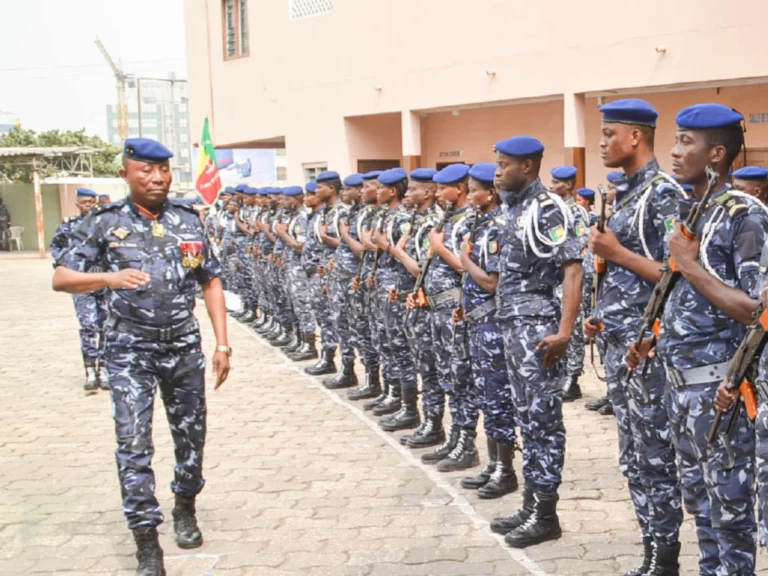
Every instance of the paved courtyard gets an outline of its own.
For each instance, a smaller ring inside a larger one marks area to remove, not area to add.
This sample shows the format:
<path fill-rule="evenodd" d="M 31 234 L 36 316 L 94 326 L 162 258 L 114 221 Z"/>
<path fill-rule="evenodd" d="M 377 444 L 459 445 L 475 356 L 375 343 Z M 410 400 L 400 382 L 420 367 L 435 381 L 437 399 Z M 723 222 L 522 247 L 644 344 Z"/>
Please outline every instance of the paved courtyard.
<path fill-rule="evenodd" d="M 561 540 L 522 551 L 510 550 L 487 528 L 490 518 L 518 509 L 519 493 L 496 501 L 482 501 L 458 485 L 465 473 L 440 474 L 398 443 L 397 436 L 381 432 L 374 421 L 340 395 L 329 391 L 249 331 L 232 321 L 233 371 L 223 388 L 209 394 L 209 430 L 205 463 L 207 483 L 197 506 L 206 545 L 190 554 L 174 546 L 170 521 L 160 527 L 169 575 L 278 576 L 620 574 L 637 564 L 641 547 L 625 484 L 618 469 L 615 420 L 585 411 L 583 403 L 601 394 L 601 387 L 590 371 L 585 380 L 586 399 L 565 407 L 568 438 L 565 475 L 559 506 L 564 532 Z M 122 515 L 114 458 L 114 436 L 108 392 L 84 398 L 77 326 L 70 297 L 50 290 L 51 269 L 49 260 L 0 258 L 0 518 L 0 574 L 75 574 L 132 575 L 135 565 L 133 542 Z M 157 494 L 169 517 L 171 504 L 172 446 L 161 403 L 157 400 L 155 422 Z M 697 552 L 692 523 L 687 519 L 682 533 L 685 574 L 695 574 Z M 214 345 L 209 322 L 202 322 L 206 352 Z M 768 560 L 761 550 L 758 572 L 768 573 Z"/>

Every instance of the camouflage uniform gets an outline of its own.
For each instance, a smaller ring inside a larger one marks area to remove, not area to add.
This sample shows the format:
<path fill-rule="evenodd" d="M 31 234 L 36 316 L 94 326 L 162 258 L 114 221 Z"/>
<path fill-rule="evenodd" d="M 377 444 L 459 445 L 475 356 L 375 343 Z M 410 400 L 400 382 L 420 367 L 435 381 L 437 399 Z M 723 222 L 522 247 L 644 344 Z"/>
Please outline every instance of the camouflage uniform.
<path fill-rule="evenodd" d="M 198 322 L 193 314 L 196 284 L 207 284 L 222 273 L 212 252 L 201 222 L 193 208 L 170 200 L 165 203 L 158 220 L 166 232 L 153 234 L 154 222 L 142 216 L 129 199 L 100 207 L 88 216 L 72 235 L 70 247 L 59 257 L 58 264 L 83 273 L 101 262 L 108 273 L 130 268 L 140 269 L 151 276 L 150 284 L 135 290 L 120 289 L 107 291 L 109 316 L 106 329 L 106 353 L 118 446 L 116 456 L 124 509 L 130 529 L 161 524 L 163 517 L 154 494 L 155 482 L 151 461 L 154 451 L 152 436 L 153 402 L 159 384 L 174 442 L 176 463 L 172 492 L 186 498 L 194 498 L 203 489 L 202 464 L 206 430 L 205 365 Z"/>
<path fill-rule="evenodd" d="M 371 341 L 374 348 L 378 353 L 382 376 L 386 383 L 397 382 L 398 378 L 387 336 L 385 318 L 388 302 L 386 298 L 386 291 L 382 289 L 377 279 L 374 275 L 374 264 L 377 255 L 372 255 L 366 258 L 363 269 L 363 274 L 366 293 L 364 293 L 364 302 L 367 301 L 367 309 L 371 319 Z M 371 218 L 367 231 L 377 231 L 381 229 L 388 211 L 386 207 L 379 207 Z M 368 280 L 374 276 L 374 281 L 372 288 L 367 288 Z M 376 276 L 378 273 L 379 261 L 376 265 Z"/>
<path fill-rule="evenodd" d="M 514 409 L 506 368 L 503 339 L 495 315 L 495 298 L 478 284 L 468 273 L 464 281 L 464 294 L 462 305 L 469 327 L 471 364 L 478 395 L 478 405 L 482 408 L 485 432 L 488 438 L 511 445 L 516 440 Z M 501 238 L 504 222 L 502 210 L 498 208 L 488 214 L 479 216 L 471 258 L 487 273 L 498 275 Z"/>
<path fill-rule="evenodd" d="M 284 260 L 287 279 L 287 289 L 290 300 L 291 306 L 297 318 L 298 330 L 301 334 L 313 334 L 315 330 L 315 323 L 310 302 L 309 285 L 307 275 L 302 264 L 301 254 L 286 245 Z M 304 208 L 300 208 L 293 216 L 288 225 L 287 232 L 295 240 L 301 244 L 306 244 L 308 235 L 308 211 Z"/>
<path fill-rule="evenodd" d="M 723 379 L 728 363 L 744 336 L 745 327 L 717 308 L 682 276 L 677 282 L 666 305 L 661 324 L 658 352 L 665 364 L 672 393 L 668 409 L 675 447 L 680 464 L 680 480 L 686 509 L 695 516 L 700 550 L 700 574 L 750 574 L 754 572 L 756 547 L 755 540 L 754 496 L 755 434 L 743 410 L 730 436 L 735 462 L 730 468 L 723 441 L 711 447 L 705 438 L 714 418 L 713 403 L 717 387 Z M 739 289 L 756 299 L 760 288 L 759 260 L 768 229 L 768 221 L 759 201 L 734 195 L 727 184 L 707 207 L 697 232 L 702 235 L 700 258 L 702 265 L 728 285 Z M 681 203 L 681 215 L 686 212 L 692 202 Z"/>
<path fill-rule="evenodd" d="M 237 261 L 234 234 L 234 229 L 236 226 L 233 214 L 227 213 L 222 219 L 221 245 L 222 249 L 221 252 L 223 260 L 223 265 L 225 285 L 228 290 L 236 294 L 240 293 L 239 284 L 239 274 L 237 268 Z"/>
<path fill-rule="evenodd" d="M 272 287 L 272 280 L 270 276 L 268 257 L 272 254 L 274 245 L 264 232 L 260 231 L 256 234 L 252 247 L 257 253 L 254 260 L 255 266 L 258 272 L 255 278 L 255 282 L 259 287 L 259 305 L 266 313 L 273 317 L 277 315 Z M 269 226 L 275 217 L 275 211 L 266 207 L 261 213 L 258 221 Z"/>
<path fill-rule="evenodd" d="M 4 204 L 0 202 L 0 249 L 5 250 L 10 250 L 10 225 L 11 215 L 8 207 Z"/>
<path fill-rule="evenodd" d="M 439 385 L 448 396 L 453 425 L 459 428 L 474 431 L 477 425 L 478 415 L 478 403 L 477 390 L 472 374 L 472 369 L 468 351 L 468 335 L 463 322 L 458 325 L 454 325 L 452 314 L 457 305 L 459 294 L 460 274 L 436 254 L 425 279 L 425 290 L 432 303 L 432 333 L 433 345 L 436 355 Z M 444 235 L 443 245 L 458 255 L 462 240 L 469 234 L 472 218 L 472 210 L 468 205 L 451 213 L 443 229 Z"/>
<path fill-rule="evenodd" d="M 512 397 L 523 439 L 523 473 L 527 483 L 534 485 L 537 494 L 554 495 L 561 481 L 565 452 L 565 430 L 562 413 L 562 394 L 565 377 L 565 366 L 562 360 L 552 369 L 545 368 L 542 361 L 544 352 L 536 351 L 537 345 L 546 337 L 558 331 L 562 304 L 554 292 L 562 277 L 561 268 L 565 263 L 581 261 L 581 244 L 575 233 L 567 208 L 558 197 L 548 192 L 538 179 L 523 192 L 507 195 L 508 208 L 503 236 L 497 293 L 497 317 L 502 331 L 507 369 L 512 391 Z M 533 219 L 531 208 L 534 202 L 538 203 L 538 237 L 532 229 L 533 246 L 525 231 Z"/>
<path fill-rule="evenodd" d="M 759 370 L 759 376 L 756 384 L 758 405 L 758 413 L 754 423 L 756 439 L 756 461 L 758 488 L 758 506 L 759 540 L 764 548 L 768 548 L 768 347 L 766 347 L 760 359 Z M 768 286 L 765 275 L 765 267 L 768 263 L 764 255 L 763 280 L 763 290 Z"/>
<path fill-rule="evenodd" d="M 634 340 L 642 324 L 643 313 L 654 286 L 630 270 L 608 261 L 594 317 L 605 325 L 601 338 L 606 344 L 604 361 L 608 379 L 608 387 L 619 430 L 620 470 L 626 478 L 643 537 L 665 546 L 672 546 L 677 543 L 682 514 L 675 458 L 665 400 L 666 374 L 659 359 L 651 360 L 646 377 L 641 379 L 642 367 L 627 383 L 627 372 L 624 360 L 627 349 Z M 663 261 L 667 235 L 672 229 L 679 203 L 684 197 L 684 193 L 671 177 L 662 172 L 654 159 L 631 177 L 623 177 L 616 185 L 617 191 L 614 211 L 608 225 L 623 247 L 656 261 Z"/>
<path fill-rule="evenodd" d="M 324 247 L 320 238 L 319 228 L 325 217 L 325 207 L 321 207 L 309 215 L 307 224 L 309 231 L 302 255 L 302 264 L 307 275 L 310 294 L 310 301 L 315 321 L 321 331 L 320 338 L 322 349 L 327 351 L 337 349 L 338 339 L 330 314 L 328 297 L 324 290 L 326 279 L 321 277 L 317 271 L 322 262 Z"/>
<path fill-rule="evenodd" d="M 276 306 L 276 315 L 280 324 L 284 327 L 295 327 L 298 323 L 288 292 L 289 283 L 287 269 L 284 265 L 286 254 L 293 251 L 276 232 L 276 223 L 281 223 L 287 226 L 293 218 L 294 213 L 282 207 L 278 212 L 277 216 L 272 225 L 271 231 L 276 237 L 273 249 L 274 262 L 270 263 L 273 276 L 272 288 Z"/>
<path fill-rule="evenodd" d="M 253 279 L 251 273 L 250 263 L 247 252 L 247 248 L 250 244 L 249 237 L 236 224 L 233 233 L 235 249 L 235 257 L 238 265 L 235 269 L 239 270 L 237 280 L 238 294 L 241 298 L 248 309 L 253 309 L 256 305 L 256 300 L 253 288 Z M 253 208 L 244 205 L 240 210 L 240 218 L 244 223 L 248 221 Z"/>
<path fill-rule="evenodd" d="M 349 312 L 346 304 L 351 290 L 352 273 L 340 267 L 337 258 L 338 251 L 350 250 L 344 243 L 340 241 L 338 247 L 324 245 L 322 265 L 327 272 L 327 293 L 330 313 L 335 329 L 343 363 L 353 362 L 355 357 L 352 334 L 349 319 Z M 327 208 L 325 216 L 326 235 L 332 238 L 340 239 L 339 224 L 342 219 L 347 220 L 350 207 L 338 200 L 333 206 Z M 333 271 L 328 270 L 330 260 L 334 260 L 334 267 Z"/>
<path fill-rule="evenodd" d="M 85 294 L 76 294 L 72 296 L 76 313 L 80 326 L 81 352 L 85 365 L 101 364 L 104 358 L 104 325 L 107 315 L 106 298 L 105 291 L 98 291 Z M 58 227 L 51 241 L 51 253 L 55 263 L 69 244 L 70 238 L 75 229 L 83 221 L 84 216 L 66 218 Z M 101 272 L 100 265 L 96 264 L 87 271 L 92 272 Z"/>

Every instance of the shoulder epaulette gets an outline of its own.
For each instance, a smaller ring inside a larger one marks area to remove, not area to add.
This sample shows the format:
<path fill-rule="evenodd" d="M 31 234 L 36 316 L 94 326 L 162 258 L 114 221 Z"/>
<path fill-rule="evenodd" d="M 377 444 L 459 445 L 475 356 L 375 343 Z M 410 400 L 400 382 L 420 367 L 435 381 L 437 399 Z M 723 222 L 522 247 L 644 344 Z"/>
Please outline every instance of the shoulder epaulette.
<path fill-rule="evenodd" d="M 170 200 L 171 205 L 177 208 L 181 208 L 196 215 L 197 215 L 197 211 L 189 204 L 185 202 L 178 200 Z"/>
<path fill-rule="evenodd" d="M 126 200 L 122 200 L 114 202 L 107 204 L 99 205 L 94 208 L 92 213 L 99 214 L 114 210 L 121 208 L 126 205 Z"/>
<path fill-rule="evenodd" d="M 537 197 L 538 202 L 541 207 L 548 207 L 554 205 L 554 201 L 550 197 L 548 192 L 541 192 Z"/>
<path fill-rule="evenodd" d="M 726 210 L 730 218 L 733 218 L 749 209 L 749 205 L 742 198 L 729 194 L 731 193 L 726 192 L 714 200 L 714 202 L 723 206 Z"/>
<path fill-rule="evenodd" d="M 504 226 L 506 222 L 506 218 L 504 214 L 503 213 L 497 215 L 493 218 L 493 222 L 497 224 L 497 225 Z"/>

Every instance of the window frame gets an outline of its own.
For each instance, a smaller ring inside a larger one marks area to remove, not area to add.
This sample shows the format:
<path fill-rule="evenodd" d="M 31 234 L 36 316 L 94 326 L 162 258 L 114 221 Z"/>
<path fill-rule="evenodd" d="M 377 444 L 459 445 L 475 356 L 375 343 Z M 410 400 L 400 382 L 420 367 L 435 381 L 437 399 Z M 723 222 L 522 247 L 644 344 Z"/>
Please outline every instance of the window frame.
<path fill-rule="evenodd" d="M 250 11 L 246 8 L 246 22 L 245 31 L 248 41 L 247 52 L 242 52 L 241 8 L 242 4 L 247 4 L 248 0 L 232 0 L 234 12 L 234 28 L 235 54 L 231 56 L 228 54 L 227 37 L 227 4 L 228 0 L 221 0 L 222 30 L 222 48 L 224 61 L 230 61 L 248 57 L 250 56 L 250 45 L 249 24 L 248 20 Z"/>

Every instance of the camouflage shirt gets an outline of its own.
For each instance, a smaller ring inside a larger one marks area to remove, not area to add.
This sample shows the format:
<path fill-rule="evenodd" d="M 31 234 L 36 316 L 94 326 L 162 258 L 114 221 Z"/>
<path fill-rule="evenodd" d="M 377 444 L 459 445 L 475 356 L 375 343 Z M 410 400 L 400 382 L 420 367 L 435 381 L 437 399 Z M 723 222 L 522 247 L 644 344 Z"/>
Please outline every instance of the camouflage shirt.
<path fill-rule="evenodd" d="M 348 212 L 346 221 L 349 226 L 349 233 L 351 237 L 359 242 L 364 222 L 374 209 L 373 205 L 363 205 L 359 204 L 352 207 Z M 356 274 L 359 262 L 359 258 L 354 253 L 350 246 L 345 241 L 340 241 L 334 260 L 336 268 L 347 274 Z"/>
<path fill-rule="evenodd" d="M 301 244 L 305 244 L 307 240 L 308 220 L 309 211 L 306 208 L 302 207 L 291 214 L 291 218 L 288 223 L 287 232 L 294 240 Z M 283 257 L 286 262 L 297 263 L 301 263 L 301 253 L 286 245 Z"/>
<path fill-rule="evenodd" d="M 760 268 L 760 257 L 768 232 L 768 217 L 760 201 L 734 194 L 729 184 L 717 194 L 706 208 L 697 232 L 702 237 L 699 262 L 728 286 L 740 289 L 754 299 L 758 298 L 761 281 Z M 666 363 L 680 370 L 726 362 L 733 356 L 744 335 L 746 327 L 728 316 L 693 287 L 683 276 L 676 283 L 664 310 L 657 352 Z M 689 210 L 693 200 L 681 203 L 680 218 Z"/>
<path fill-rule="evenodd" d="M 500 207 L 487 214 L 480 216 L 475 231 L 475 239 L 470 259 L 488 274 L 499 274 L 499 261 L 501 250 L 501 241 L 505 220 Z M 467 273 L 465 277 L 463 298 L 461 304 L 465 311 L 470 312 L 477 307 L 494 298 L 494 295 L 488 292 L 475 281 L 471 274 Z"/>
<path fill-rule="evenodd" d="M 66 218 L 58 227 L 51 241 L 50 248 L 55 267 L 56 263 L 64 249 L 66 249 L 69 244 L 71 233 L 85 217 L 82 215 Z"/>
<path fill-rule="evenodd" d="M 460 286 L 461 280 L 461 274 L 451 267 L 448 262 L 435 254 L 425 279 L 425 290 L 428 296 L 433 296 Z M 450 213 L 443 228 L 444 237 L 443 245 L 458 257 L 461 243 L 469 233 L 473 219 L 473 209 L 467 205 Z M 447 306 L 455 306 L 455 304 L 448 303 Z"/>
<path fill-rule="evenodd" d="M 405 289 L 403 282 L 406 276 L 412 277 L 398 260 L 386 251 L 380 251 L 376 280 L 378 285 L 387 289 L 397 287 L 401 289 Z M 401 204 L 393 209 L 387 210 L 383 217 L 383 232 L 387 237 L 389 244 L 393 246 L 397 244 L 403 236 L 410 234 L 410 214 Z M 409 283 L 412 287 L 413 282 Z"/>

